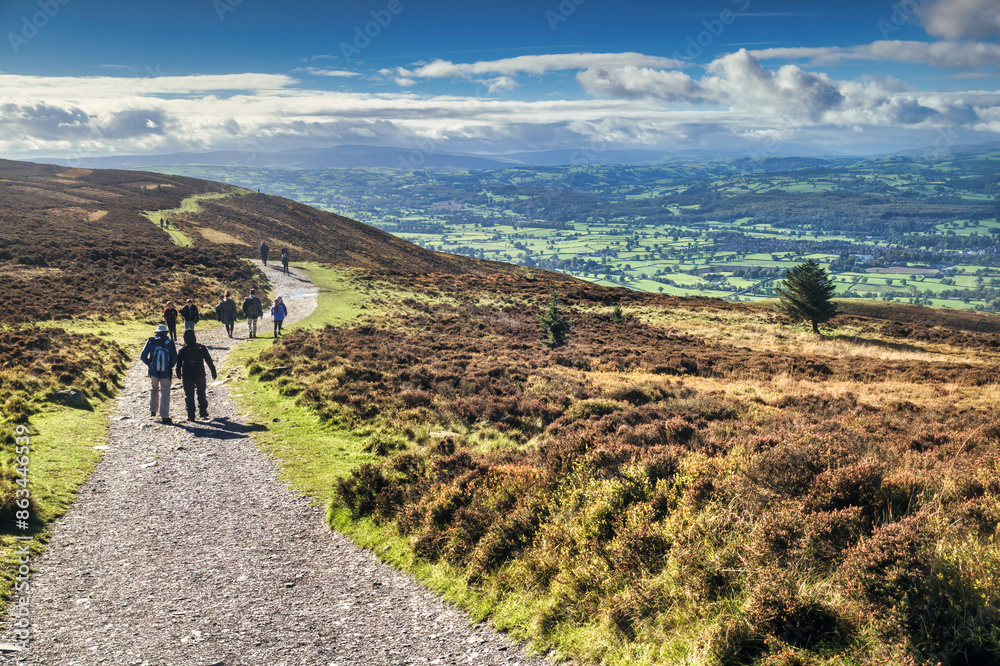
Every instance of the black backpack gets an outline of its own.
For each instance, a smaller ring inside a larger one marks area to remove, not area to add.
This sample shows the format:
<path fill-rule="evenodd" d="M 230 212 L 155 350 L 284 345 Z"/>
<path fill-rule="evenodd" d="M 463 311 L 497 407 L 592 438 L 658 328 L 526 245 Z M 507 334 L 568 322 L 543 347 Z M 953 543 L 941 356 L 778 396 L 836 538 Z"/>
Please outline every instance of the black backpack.
<path fill-rule="evenodd" d="M 189 348 L 185 354 L 183 371 L 184 375 L 194 377 L 204 373 L 203 356 L 204 345 L 197 343 Z"/>

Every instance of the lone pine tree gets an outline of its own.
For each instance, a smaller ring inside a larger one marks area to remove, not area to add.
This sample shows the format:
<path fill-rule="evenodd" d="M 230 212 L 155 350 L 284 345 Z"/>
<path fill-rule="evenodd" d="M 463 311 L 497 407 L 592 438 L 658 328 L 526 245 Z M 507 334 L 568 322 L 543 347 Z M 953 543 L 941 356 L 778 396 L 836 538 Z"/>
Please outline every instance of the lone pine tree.
<path fill-rule="evenodd" d="M 560 313 L 558 306 L 558 298 L 556 292 L 552 291 L 550 295 L 550 302 L 546 313 L 540 316 L 539 319 L 543 332 L 547 334 L 547 340 L 543 343 L 550 348 L 555 348 L 561 346 L 565 343 L 565 338 L 569 331 L 572 322 L 566 317 Z"/>
<path fill-rule="evenodd" d="M 825 269 L 811 258 L 808 261 L 786 271 L 782 285 L 776 289 L 779 299 L 778 309 L 797 321 L 810 321 L 815 334 L 820 334 L 818 325 L 827 321 L 837 314 L 837 305 L 831 300 L 836 288 L 832 280 L 827 274 Z"/>

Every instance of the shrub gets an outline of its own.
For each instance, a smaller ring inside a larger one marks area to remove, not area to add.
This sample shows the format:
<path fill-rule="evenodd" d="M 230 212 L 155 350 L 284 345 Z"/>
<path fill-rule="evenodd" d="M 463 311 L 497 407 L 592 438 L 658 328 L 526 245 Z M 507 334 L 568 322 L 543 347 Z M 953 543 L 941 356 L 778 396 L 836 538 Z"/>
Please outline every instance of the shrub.
<path fill-rule="evenodd" d="M 336 492 L 355 519 L 372 514 L 376 506 L 376 498 L 385 490 L 393 485 L 384 475 L 381 468 L 371 463 L 365 463 L 352 472 L 350 476 L 339 479 L 336 488 Z"/>
<path fill-rule="evenodd" d="M 894 632 L 899 622 L 909 633 L 917 629 L 928 598 L 930 544 L 927 526 L 923 518 L 912 516 L 898 522 L 884 525 L 847 552 L 846 560 L 837 572 L 845 594 L 859 603 L 886 632 Z"/>

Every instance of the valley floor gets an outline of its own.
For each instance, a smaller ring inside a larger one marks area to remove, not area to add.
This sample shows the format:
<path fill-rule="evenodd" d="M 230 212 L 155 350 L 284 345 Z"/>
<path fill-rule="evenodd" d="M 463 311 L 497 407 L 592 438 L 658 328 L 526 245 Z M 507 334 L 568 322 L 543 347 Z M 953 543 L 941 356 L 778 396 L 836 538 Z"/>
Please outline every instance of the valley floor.
<path fill-rule="evenodd" d="M 181 383 L 174 381 L 171 411 L 173 426 L 149 418 L 147 369 L 137 359 L 129 370 L 110 427 L 107 452 L 67 515 L 53 526 L 46 552 L 33 563 L 31 605 L 33 639 L 28 652 L 0 652 L 0 663 L 67 664 L 495 664 L 541 663 L 527 658 L 502 635 L 475 624 L 407 576 L 379 563 L 371 552 L 361 550 L 326 526 L 320 510 L 279 481 L 272 461 L 255 446 L 250 433 L 268 429 L 270 414 L 241 414 L 229 396 L 225 371 L 209 389 L 210 420 L 186 422 Z M 199 330 L 199 341 L 208 345 L 219 368 L 235 344 L 271 345 L 269 320 L 257 340 L 244 342 L 246 327 L 237 323 L 237 339 L 229 339 L 221 328 Z M 302 317 L 316 306 L 299 275 L 288 279 L 268 267 L 275 295 L 286 295 L 292 314 Z M 2 639 L 14 641 L 10 627 Z"/>

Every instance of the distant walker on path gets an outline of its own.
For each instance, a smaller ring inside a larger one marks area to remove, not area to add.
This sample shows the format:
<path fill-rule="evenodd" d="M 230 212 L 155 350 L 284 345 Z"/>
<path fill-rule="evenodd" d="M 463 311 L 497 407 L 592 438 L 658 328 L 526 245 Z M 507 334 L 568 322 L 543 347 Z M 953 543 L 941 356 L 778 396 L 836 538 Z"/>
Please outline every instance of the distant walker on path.
<path fill-rule="evenodd" d="M 265 241 L 262 241 L 259 247 L 260 254 L 261 260 L 264 266 L 268 265 L 267 264 L 267 260 L 269 251 L 269 248 Z"/>
<path fill-rule="evenodd" d="M 283 271 L 287 276 L 288 272 L 289 264 L 289 258 L 287 249 L 283 248 L 281 252 L 281 262 L 283 267 Z"/>
<path fill-rule="evenodd" d="M 149 408 L 152 416 L 156 417 L 158 406 L 162 423 L 172 423 L 169 414 L 169 407 L 172 370 L 177 362 L 177 351 L 173 340 L 168 337 L 168 328 L 164 325 L 158 325 L 154 336 L 148 339 L 140 355 L 140 360 L 148 366 L 148 372 L 151 383 Z"/>
<path fill-rule="evenodd" d="M 178 378 L 182 380 L 188 421 L 195 421 L 195 395 L 196 391 L 199 414 L 202 419 L 209 418 L 207 398 L 206 394 L 207 382 L 204 364 L 208 364 L 213 380 L 217 379 L 217 371 L 206 346 L 197 342 L 195 332 L 187 329 L 184 333 L 184 344 L 177 356 L 176 374 Z"/>
<path fill-rule="evenodd" d="M 263 317 L 263 307 L 261 301 L 255 294 L 255 289 L 251 289 L 249 295 L 244 300 L 242 304 L 242 310 L 244 315 L 247 319 L 248 335 L 251 338 L 256 338 L 258 318 Z"/>

